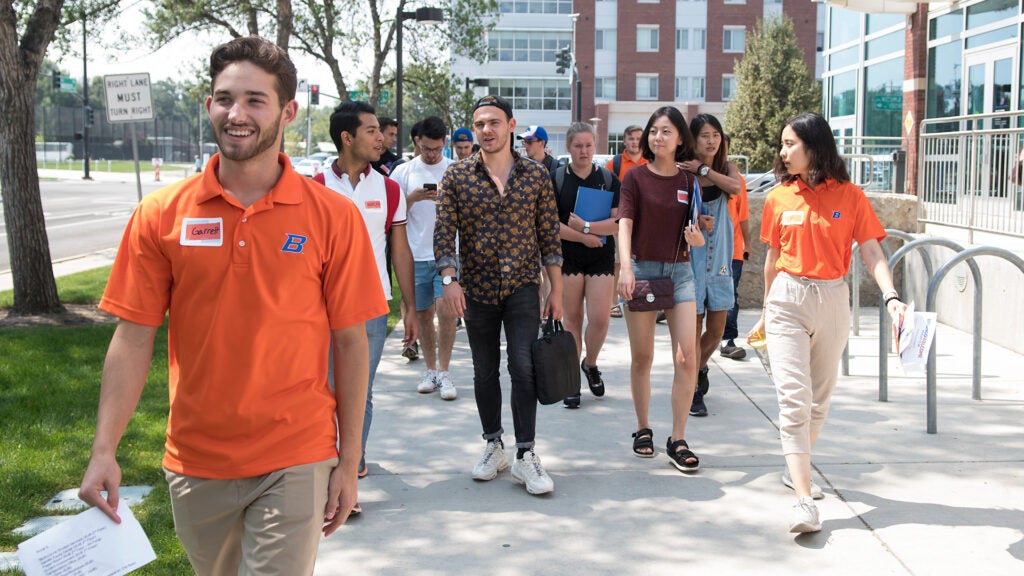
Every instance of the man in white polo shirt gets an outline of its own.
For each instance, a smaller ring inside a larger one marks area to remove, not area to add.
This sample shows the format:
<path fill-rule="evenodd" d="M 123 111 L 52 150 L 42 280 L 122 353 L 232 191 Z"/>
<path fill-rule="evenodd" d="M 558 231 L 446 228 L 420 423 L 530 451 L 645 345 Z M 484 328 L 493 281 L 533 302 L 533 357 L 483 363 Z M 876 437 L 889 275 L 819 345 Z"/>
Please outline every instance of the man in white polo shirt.
<path fill-rule="evenodd" d="M 441 279 L 436 270 L 433 247 L 433 237 L 436 218 L 436 201 L 439 193 L 438 186 L 446 169 L 453 161 L 443 155 L 447 131 L 443 121 L 439 117 L 431 116 L 418 123 L 420 127 L 416 140 L 420 155 L 396 167 L 391 177 L 398 182 L 404 194 L 408 209 L 407 237 L 415 263 L 416 313 L 419 328 L 420 346 L 427 368 L 417 388 L 420 393 L 427 394 L 439 389 L 442 400 L 455 400 L 457 392 L 449 373 L 449 365 L 455 337 L 455 317 L 446 306 L 435 307 L 435 300 L 442 297 Z M 438 328 L 434 327 L 435 309 L 438 317 Z"/>
<path fill-rule="evenodd" d="M 331 116 L 329 132 L 338 152 L 338 159 L 315 179 L 353 201 L 362 215 L 368 231 L 377 264 L 379 279 L 388 300 L 393 298 L 385 262 L 386 236 L 391 232 L 393 266 L 404 300 L 411 308 L 415 306 L 413 260 L 406 234 L 406 202 L 397 183 L 372 169 L 371 163 L 379 158 L 382 138 L 374 108 L 363 101 L 347 101 L 338 106 Z M 370 358 L 368 390 L 362 435 L 363 455 L 359 470 L 359 477 L 366 476 L 365 450 L 372 419 L 372 391 L 374 378 L 383 350 L 387 329 L 387 314 L 366 322 Z M 417 325 L 415 315 L 407 314 L 404 319 L 404 345 L 417 341 Z"/>

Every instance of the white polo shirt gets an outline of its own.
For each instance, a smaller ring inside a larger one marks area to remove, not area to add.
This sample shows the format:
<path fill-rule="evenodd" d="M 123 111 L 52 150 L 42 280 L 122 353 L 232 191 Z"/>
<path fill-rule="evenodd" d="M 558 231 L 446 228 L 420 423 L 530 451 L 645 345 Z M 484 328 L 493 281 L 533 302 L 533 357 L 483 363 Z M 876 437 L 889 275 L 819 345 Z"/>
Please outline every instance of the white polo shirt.
<path fill-rule="evenodd" d="M 408 220 L 407 231 L 410 248 L 415 261 L 434 261 L 433 242 L 434 227 L 436 219 L 436 202 L 432 200 L 422 200 L 412 204 L 408 209 Z M 420 188 L 426 183 L 435 183 L 440 186 L 445 170 L 454 161 L 444 156 L 438 164 L 426 165 L 418 155 L 417 157 L 396 167 L 390 178 L 399 183 L 404 196 L 408 196 L 413 190 Z"/>
<path fill-rule="evenodd" d="M 386 238 L 387 204 L 385 177 L 367 165 L 366 170 L 360 174 L 360 182 L 353 188 L 347 174 L 339 175 L 336 162 L 322 173 L 327 187 L 351 199 L 356 205 L 364 220 L 373 250 L 383 291 L 388 300 L 392 300 L 392 293 L 386 267 Z M 405 225 L 407 220 L 405 194 L 398 194 L 398 205 L 392 220 L 392 226 Z"/>

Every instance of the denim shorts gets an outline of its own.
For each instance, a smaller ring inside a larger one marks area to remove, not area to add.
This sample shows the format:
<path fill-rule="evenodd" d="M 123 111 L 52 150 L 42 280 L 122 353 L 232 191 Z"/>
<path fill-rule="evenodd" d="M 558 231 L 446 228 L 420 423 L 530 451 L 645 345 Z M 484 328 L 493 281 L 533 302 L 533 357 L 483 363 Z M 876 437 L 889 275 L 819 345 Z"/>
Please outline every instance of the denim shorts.
<path fill-rule="evenodd" d="M 735 302 L 735 295 L 732 276 L 731 266 L 718 270 L 708 271 L 703 267 L 694 276 L 694 281 L 698 315 L 703 315 L 707 311 L 718 312 L 731 310 Z"/>
<path fill-rule="evenodd" d="M 442 285 L 441 278 L 437 272 L 436 265 L 434 260 L 427 261 L 418 261 L 414 262 L 416 310 L 421 311 L 428 309 L 434 304 L 435 299 L 442 298 Z"/>
<path fill-rule="evenodd" d="M 688 261 L 674 263 L 669 262 L 641 261 L 631 260 L 632 269 L 635 279 L 650 279 L 662 277 L 669 277 L 673 279 L 674 285 L 674 300 L 676 304 L 695 301 L 695 291 L 692 267 Z"/>

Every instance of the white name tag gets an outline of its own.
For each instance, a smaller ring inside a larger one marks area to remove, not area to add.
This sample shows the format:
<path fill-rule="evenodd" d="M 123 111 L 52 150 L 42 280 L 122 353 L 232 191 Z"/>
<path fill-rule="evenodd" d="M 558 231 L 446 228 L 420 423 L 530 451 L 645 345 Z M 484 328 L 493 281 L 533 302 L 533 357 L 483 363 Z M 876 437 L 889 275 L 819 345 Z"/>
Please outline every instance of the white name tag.
<path fill-rule="evenodd" d="M 786 211 L 782 213 L 781 224 L 782 226 L 801 225 L 804 223 L 804 212 L 800 211 Z"/>
<path fill-rule="evenodd" d="M 223 218 L 217 218 L 184 218 L 182 221 L 180 237 L 180 245 L 185 246 L 223 246 Z"/>

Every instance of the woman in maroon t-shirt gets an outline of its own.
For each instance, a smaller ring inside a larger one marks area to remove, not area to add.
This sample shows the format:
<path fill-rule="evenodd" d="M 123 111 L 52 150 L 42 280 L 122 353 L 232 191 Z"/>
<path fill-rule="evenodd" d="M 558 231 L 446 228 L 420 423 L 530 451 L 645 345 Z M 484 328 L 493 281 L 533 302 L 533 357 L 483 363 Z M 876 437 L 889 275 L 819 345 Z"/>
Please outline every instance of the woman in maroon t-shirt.
<path fill-rule="evenodd" d="M 689 245 L 702 246 L 705 240 L 696 225 L 691 224 L 690 203 L 696 184 L 693 175 L 677 167 L 677 163 L 695 158 L 694 141 L 683 114 L 673 106 L 657 109 L 647 123 L 641 142 L 641 153 L 650 163 L 631 170 L 625 175 L 620 191 L 619 218 L 619 240 L 620 274 L 616 290 L 624 299 L 630 299 L 637 279 L 672 278 L 674 285 L 674 307 L 665 311 L 671 337 L 674 371 L 671 398 L 673 419 L 672 432 L 667 441 L 667 453 L 674 465 L 683 472 L 695 472 L 699 467 L 699 460 L 683 438 L 697 379 L 696 326 L 696 308 L 693 274 L 689 261 Z M 637 457 L 654 457 L 653 433 L 648 420 L 651 386 L 650 375 L 654 354 L 654 336 L 657 313 L 628 311 L 626 317 L 631 350 L 630 381 L 638 428 L 634 435 L 633 452 Z"/>

